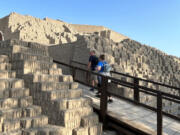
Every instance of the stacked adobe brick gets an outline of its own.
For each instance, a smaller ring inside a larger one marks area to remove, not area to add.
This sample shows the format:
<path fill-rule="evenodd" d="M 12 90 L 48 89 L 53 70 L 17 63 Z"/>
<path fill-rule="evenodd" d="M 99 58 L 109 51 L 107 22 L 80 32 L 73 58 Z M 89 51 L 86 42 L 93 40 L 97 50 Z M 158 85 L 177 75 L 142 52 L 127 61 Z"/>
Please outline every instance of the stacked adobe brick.
<path fill-rule="evenodd" d="M 144 45 L 140 44 L 140 43 L 130 39 L 126 39 L 118 43 L 116 43 L 109 39 L 101 36 L 98 34 L 90 34 L 92 35 L 81 36 L 78 41 L 71 44 L 72 47 L 74 47 L 74 54 L 72 57 L 74 61 L 78 61 L 84 63 L 86 63 L 88 59 L 90 50 L 95 50 L 97 55 L 104 54 L 106 55 L 106 59 L 108 63 L 112 64 L 115 71 L 128 74 L 137 77 L 159 82 L 177 87 L 179 87 L 180 81 L 180 59 L 176 57 L 168 55 L 154 48 Z M 157 90 L 161 90 L 168 93 L 175 95 L 180 95 L 180 91 L 160 86 L 154 85 L 150 83 L 140 81 L 140 85 Z M 164 100 L 163 103 L 163 107 L 166 112 L 172 113 L 176 115 L 180 114 L 180 110 L 179 109 L 180 105 L 170 101 Z M 119 86 L 119 90 L 116 85 L 109 89 L 115 93 L 123 95 L 129 98 L 133 98 L 133 90 L 123 87 Z M 150 95 L 145 94 L 143 93 L 139 93 L 141 94 L 140 98 L 141 102 L 149 104 L 149 105 L 156 106 L 156 98 Z M 113 74 L 113 77 L 119 78 L 129 82 L 133 82 L 133 79 L 124 77 L 117 75 Z M 62 52 L 65 46 L 60 48 Z M 56 48 L 54 45 L 54 51 Z M 51 54 L 53 57 L 55 55 Z"/>
<path fill-rule="evenodd" d="M 11 70 L 12 65 L 9 63 L 9 59 L 8 56 L 4 55 L 0 55 L 0 134 L 3 135 L 35 135 L 37 134 L 42 135 L 45 133 L 53 135 L 55 135 L 63 133 L 67 135 L 69 131 L 63 127 L 50 125 L 48 123 L 48 117 L 44 115 L 41 114 L 42 111 L 40 106 L 34 105 L 33 104 L 33 100 L 32 96 L 29 95 L 29 89 L 24 87 L 24 83 L 23 79 L 20 79 L 16 78 L 16 74 L 15 72 Z"/>
<path fill-rule="evenodd" d="M 59 125 L 64 129 L 63 131 L 68 133 L 61 134 L 64 135 L 100 135 L 102 131 L 102 126 L 99 122 L 98 117 L 93 111 L 91 104 L 91 100 L 88 98 L 82 96 L 82 90 L 78 88 L 78 83 L 73 82 L 72 76 L 68 75 L 63 75 L 61 69 L 57 67 L 57 65 L 53 63 L 53 59 L 49 56 L 48 52 L 48 48 L 39 44 L 23 42 L 16 40 L 8 40 L 10 41 L 1 42 L 0 46 L 1 50 L 0 53 L 9 55 L 13 70 L 16 71 L 17 77 L 24 79 L 25 85 L 27 87 L 30 89 L 30 95 L 32 96 L 34 104 L 41 106 L 43 114 L 48 116 L 49 120 L 49 124 Z"/>

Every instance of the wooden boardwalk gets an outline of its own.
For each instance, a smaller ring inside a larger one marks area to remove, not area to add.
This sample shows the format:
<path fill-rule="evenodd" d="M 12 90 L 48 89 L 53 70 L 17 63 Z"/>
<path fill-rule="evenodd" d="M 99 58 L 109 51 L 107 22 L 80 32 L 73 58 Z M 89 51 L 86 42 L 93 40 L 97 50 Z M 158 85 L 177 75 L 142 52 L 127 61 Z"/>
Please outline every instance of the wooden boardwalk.
<path fill-rule="evenodd" d="M 114 103 L 109 103 L 108 106 L 108 113 L 109 115 L 114 117 L 129 125 L 142 130 L 148 133 L 153 135 L 157 134 L 156 131 L 156 127 L 157 117 L 156 113 L 152 111 L 147 109 L 130 103 L 119 99 L 113 98 Z M 163 118 L 163 134 L 166 135 L 180 135 L 180 122 L 165 116 Z M 84 94 L 84 96 L 89 97 L 93 100 L 93 104 L 96 106 L 99 106 L 100 104 L 99 98 L 95 97 L 95 93 L 94 92 L 90 92 L 88 87 L 81 85 L 79 87 L 83 88 Z"/>

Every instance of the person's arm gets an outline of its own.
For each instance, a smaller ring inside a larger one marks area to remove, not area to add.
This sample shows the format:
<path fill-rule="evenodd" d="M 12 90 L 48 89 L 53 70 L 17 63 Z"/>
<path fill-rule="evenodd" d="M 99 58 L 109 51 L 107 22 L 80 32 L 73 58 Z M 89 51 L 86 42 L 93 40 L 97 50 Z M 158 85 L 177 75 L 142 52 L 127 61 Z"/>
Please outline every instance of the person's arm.
<path fill-rule="evenodd" d="M 90 71 L 91 63 L 91 62 L 88 62 L 88 68 Z"/>
<path fill-rule="evenodd" d="M 101 66 L 97 66 L 97 71 L 100 71 L 101 70 Z"/>
<path fill-rule="evenodd" d="M 101 64 L 102 63 L 98 62 L 96 70 L 99 71 L 101 70 Z"/>

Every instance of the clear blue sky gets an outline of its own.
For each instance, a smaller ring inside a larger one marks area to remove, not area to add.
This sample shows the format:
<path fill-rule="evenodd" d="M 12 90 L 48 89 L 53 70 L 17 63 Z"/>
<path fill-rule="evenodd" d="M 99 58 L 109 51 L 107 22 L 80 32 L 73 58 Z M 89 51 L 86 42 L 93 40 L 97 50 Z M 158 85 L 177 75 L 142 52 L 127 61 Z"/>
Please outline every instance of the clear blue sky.
<path fill-rule="evenodd" d="M 83 24 L 102 25 L 114 30 L 142 43 L 152 46 L 161 50 L 169 54 L 174 55 L 180 57 L 180 0 L 1 0 L 0 5 L 0 17 L 3 17 L 7 15 L 11 12 L 16 12 L 22 14 L 26 14 L 34 16 L 40 18 L 48 17 L 50 18 L 63 20 L 63 21 L 76 24 Z"/>

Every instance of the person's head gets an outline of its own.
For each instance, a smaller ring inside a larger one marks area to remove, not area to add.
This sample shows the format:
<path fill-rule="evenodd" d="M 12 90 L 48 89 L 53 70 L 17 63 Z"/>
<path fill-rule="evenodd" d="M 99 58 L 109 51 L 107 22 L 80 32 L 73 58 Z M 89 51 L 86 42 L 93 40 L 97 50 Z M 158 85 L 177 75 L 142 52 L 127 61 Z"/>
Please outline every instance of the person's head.
<path fill-rule="evenodd" d="M 93 55 L 95 55 L 95 50 L 91 50 L 90 53 L 91 57 Z"/>
<path fill-rule="evenodd" d="M 103 54 L 101 55 L 100 55 L 99 59 L 100 61 L 104 61 L 105 59 L 105 55 Z"/>

